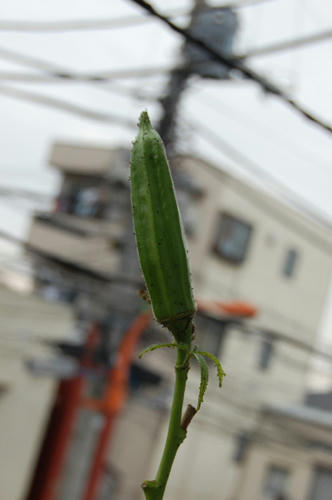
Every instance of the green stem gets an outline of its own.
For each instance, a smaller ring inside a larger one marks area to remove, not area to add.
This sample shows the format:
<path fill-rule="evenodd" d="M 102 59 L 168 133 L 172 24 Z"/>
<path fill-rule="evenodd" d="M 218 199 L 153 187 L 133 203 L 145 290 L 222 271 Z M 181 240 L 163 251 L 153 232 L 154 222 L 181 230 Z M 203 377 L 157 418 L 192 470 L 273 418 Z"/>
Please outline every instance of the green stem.
<path fill-rule="evenodd" d="M 190 352 L 191 344 L 192 326 L 191 324 L 186 333 L 186 341 L 182 343 L 187 347 L 188 350 L 181 349 L 177 349 L 177 356 L 175 369 L 176 375 L 174 391 L 169 423 L 167 436 L 162 456 L 155 480 L 151 481 L 145 481 L 142 486 L 145 494 L 146 500 L 162 500 L 166 486 L 171 470 L 177 451 L 186 436 L 186 431 L 181 427 L 182 411 L 186 384 L 189 365 L 188 352 Z"/>

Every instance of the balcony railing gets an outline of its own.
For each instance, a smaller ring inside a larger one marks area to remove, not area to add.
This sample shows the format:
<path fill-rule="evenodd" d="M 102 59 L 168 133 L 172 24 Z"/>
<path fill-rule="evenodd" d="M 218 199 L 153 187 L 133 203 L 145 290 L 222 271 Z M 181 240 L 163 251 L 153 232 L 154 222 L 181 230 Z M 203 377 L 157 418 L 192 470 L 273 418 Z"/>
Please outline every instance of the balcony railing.
<path fill-rule="evenodd" d="M 88 221 L 87 226 L 74 224 L 73 218 L 67 216 L 56 214 L 38 214 L 32 220 L 28 240 L 35 248 L 48 253 L 56 257 L 66 258 L 92 269 L 110 272 L 118 270 L 120 257 L 118 249 L 119 235 L 120 228 L 114 228 L 108 227 L 108 232 L 104 222 L 101 226 L 92 228 Z"/>

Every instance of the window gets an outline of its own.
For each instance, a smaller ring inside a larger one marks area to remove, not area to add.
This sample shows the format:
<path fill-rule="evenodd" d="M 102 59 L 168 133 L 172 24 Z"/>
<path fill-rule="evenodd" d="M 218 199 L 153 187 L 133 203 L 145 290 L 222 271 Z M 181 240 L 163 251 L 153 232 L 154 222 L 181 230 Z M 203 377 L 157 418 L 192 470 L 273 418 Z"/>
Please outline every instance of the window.
<path fill-rule="evenodd" d="M 248 433 L 246 432 L 242 432 L 236 436 L 235 439 L 235 448 L 234 452 L 233 457 L 234 462 L 238 463 L 242 463 L 245 458 L 248 447 L 250 444 L 250 437 Z"/>
<path fill-rule="evenodd" d="M 258 369 L 262 371 L 266 370 L 270 365 L 273 357 L 274 352 L 274 348 L 273 335 L 266 333 L 265 334 L 265 335 L 261 342 L 260 347 L 258 363 Z"/>
<path fill-rule="evenodd" d="M 284 276 L 289 278 L 293 276 L 295 272 L 298 259 L 298 252 L 294 249 L 288 249 L 287 253 L 286 253 L 283 265 L 282 271 Z"/>
<path fill-rule="evenodd" d="M 314 474 L 314 478 L 313 485 L 310 497 L 309 496 L 310 500 L 331 500 L 332 478 L 332 471 L 328 469 L 321 467 L 317 467 Z"/>
<path fill-rule="evenodd" d="M 219 358 L 222 342 L 225 336 L 225 331 L 227 328 L 227 323 L 215 318 L 201 312 L 196 315 L 196 328 L 195 335 L 198 344 L 201 350 L 209 352 L 213 354 Z"/>
<path fill-rule="evenodd" d="M 214 245 L 214 251 L 221 257 L 233 263 L 241 263 L 244 259 L 247 251 L 252 230 L 252 226 L 249 224 L 226 213 L 221 213 L 217 229 L 216 239 Z"/>
<path fill-rule="evenodd" d="M 286 489 L 289 473 L 289 471 L 285 468 L 272 465 L 267 469 L 263 485 L 263 497 L 267 500 L 277 500 L 280 498 L 287 498 L 286 493 Z"/>

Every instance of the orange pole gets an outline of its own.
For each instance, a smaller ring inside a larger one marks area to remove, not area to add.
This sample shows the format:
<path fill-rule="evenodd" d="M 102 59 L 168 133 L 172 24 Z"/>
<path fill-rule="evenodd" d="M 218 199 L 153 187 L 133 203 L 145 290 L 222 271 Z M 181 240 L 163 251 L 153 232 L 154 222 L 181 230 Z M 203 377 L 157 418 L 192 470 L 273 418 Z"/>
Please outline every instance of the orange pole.
<path fill-rule="evenodd" d="M 121 410 L 127 397 L 129 369 L 133 354 L 139 338 L 152 319 L 152 315 L 150 311 L 141 314 L 136 318 L 125 335 L 117 355 L 116 363 L 113 369 L 109 372 L 107 387 L 102 400 L 87 400 L 83 403 L 90 408 L 100 412 L 104 415 L 104 420 L 103 427 L 100 433 L 85 492 L 81 500 L 95 500 L 100 479 L 103 469 L 104 459 L 108 446 L 114 421 L 116 417 Z M 239 317 L 252 317 L 256 315 L 257 311 L 255 307 L 248 303 L 244 302 L 228 302 L 206 301 L 198 301 L 198 310 L 205 310 L 220 315 L 226 314 Z"/>
<path fill-rule="evenodd" d="M 67 451 L 69 447 L 73 429 L 81 402 L 85 381 L 83 376 L 81 375 L 68 380 L 61 380 L 58 385 L 57 393 L 44 438 L 38 460 L 26 500 L 53 500 L 55 496 L 56 488 L 61 472 Z M 91 330 L 88 335 L 86 343 L 86 350 L 81 362 L 81 366 L 88 366 L 90 359 L 90 352 L 95 344 L 99 331 L 97 325 L 92 325 Z"/>
<path fill-rule="evenodd" d="M 129 370 L 135 348 L 142 333 L 151 321 L 152 317 L 150 312 L 140 314 L 134 321 L 126 333 L 119 349 L 116 360 L 115 366 L 110 371 L 108 378 L 107 388 L 102 401 L 86 401 L 86 405 L 100 411 L 104 414 L 104 420 L 103 427 L 100 433 L 97 445 L 85 491 L 81 500 L 95 500 L 100 480 L 102 475 L 105 458 L 109 443 L 114 422 L 117 415 L 121 410 L 127 397 Z"/>

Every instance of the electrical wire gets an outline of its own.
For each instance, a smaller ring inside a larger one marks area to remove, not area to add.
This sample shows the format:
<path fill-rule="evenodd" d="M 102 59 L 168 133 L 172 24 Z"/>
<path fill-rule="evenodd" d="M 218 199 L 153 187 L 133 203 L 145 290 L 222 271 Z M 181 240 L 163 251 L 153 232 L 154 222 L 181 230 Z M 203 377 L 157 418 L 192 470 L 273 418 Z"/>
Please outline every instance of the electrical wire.
<path fill-rule="evenodd" d="M 294 328 L 297 329 L 299 329 L 303 331 L 303 325 L 299 324 L 295 323 L 297 324 L 294 324 Z M 269 314 L 275 314 L 275 311 L 272 311 L 270 310 Z M 265 307 L 264 306 L 264 310 L 268 312 L 269 310 Z M 311 331 L 307 332 L 311 335 L 312 333 Z M 283 318 L 281 319 L 285 319 L 287 318 Z M 219 293 L 219 290 L 218 291 Z M 288 321 L 289 323 L 289 320 Z"/>
<path fill-rule="evenodd" d="M 150 76 L 153 74 L 168 73 L 171 68 L 162 66 L 160 67 L 114 71 L 104 71 L 99 73 L 89 74 L 75 74 L 62 69 L 44 61 L 40 61 L 33 58 L 16 53 L 7 49 L 2 48 L 0 51 L 0 56 L 9 59 L 44 70 L 51 73 L 50 75 L 37 75 L 25 74 L 14 72 L 1 72 L 0 79 L 4 79 L 25 82 L 54 82 L 54 80 L 65 81 L 78 81 L 100 83 L 118 78 L 135 78 L 143 76 Z M 156 11 L 146 2 L 139 0 L 132 0 L 166 23 L 173 29 L 190 41 L 199 45 L 206 49 L 211 55 L 231 69 L 237 69 L 248 78 L 260 84 L 266 91 L 276 95 L 295 108 L 307 118 L 322 126 L 328 131 L 332 132 L 331 126 L 319 120 L 302 108 L 276 86 L 248 68 L 234 58 L 230 59 L 216 52 L 201 41 L 196 39 L 186 31 L 173 24 L 170 20 Z M 313 35 L 310 40 L 315 42 L 317 38 L 332 36 L 331 32 L 318 35 Z M 81 111 L 84 115 L 94 113 L 91 111 Z M 105 120 L 105 116 L 102 116 L 98 113 L 100 119 Z M 64 104 L 68 111 L 69 103 Z M 271 47 L 261 50 L 271 50 Z M 293 43 L 302 43 L 303 41 Z M 9 91 L 7 88 L 7 95 Z M 6 92 L 4 89 L 2 93 Z"/>
<path fill-rule="evenodd" d="M 38 201 L 47 202 L 52 199 L 51 195 L 46 194 L 39 191 L 23 188 L 12 186 L 8 186 L 0 185 L 0 197 L 8 197 L 21 198 L 26 199 L 30 201 Z"/>
<path fill-rule="evenodd" d="M 95 84 L 102 83 L 106 83 L 109 81 L 120 79 L 127 79 L 147 77 L 164 74 L 168 74 L 172 68 L 164 65 L 142 68 L 133 68 L 122 70 L 108 71 L 104 71 L 97 73 L 87 73 L 85 74 L 61 72 L 53 73 L 49 75 L 26 73 L 4 71 L 0 71 L 0 80 L 24 83 L 43 83 L 65 82 L 69 83 L 74 82 L 91 82 Z"/>
<path fill-rule="evenodd" d="M 208 418 L 200 417 L 196 425 L 202 425 L 217 429 L 220 431 L 225 431 L 229 434 L 234 435 L 238 435 L 243 425 L 242 421 L 237 422 L 234 418 L 230 421 L 219 415 L 217 419 L 212 420 Z M 281 445 L 289 445 L 289 441 L 283 439 L 277 434 L 269 432 L 267 435 L 260 429 L 258 433 L 254 427 L 253 431 L 254 433 L 251 437 L 251 442 L 259 442 L 263 443 L 266 438 L 269 444 L 273 443 Z M 15 359 L 25 359 L 27 352 L 22 349 L 16 349 L 11 346 L 6 347 L 4 343 L 5 339 L 1 339 L 1 356 L 9 357 Z M 243 417 L 243 411 L 256 410 L 256 414 L 261 409 L 257 406 L 256 408 L 249 407 L 241 402 L 233 401 L 229 398 L 223 397 L 223 401 L 235 411 L 239 417 Z M 304 436 L 292 432 L 287 425 L 279 422 L 278 424 L 281 431 L 286 431 L 291 432 L 292 435 L 298 439 Z M 36 342 L 42 341 L 44 340 L 35 338 L 33 339 L 24 339 L 26 340 Z M 301 446 L 301 448 L 306 449 L 305 445 Z"/>
<path fill-rule="evenodd" d="M 141 288 L 143 284 L 141 280 L 134 279 L 119 275 L 112 275 L 92 270 L 74 262 L 69 259 L 55 257 L 47 252 L 39 250 L 30 244 L 19 239 L 0 229 L 0 238 L 9 241 L 31 253 L 49 260 L 80 273 L 81 274 L 87 277 L 94 278 L 99 281 L 106 282 L 118 282 L 130 286 Z M 285 334 L 270 330 L 267 332 L 256 327 L 249 326 L 245 325 L 245 330 L 256 335 L 262 336 L 264 337 L 272 335 L 275 341 L 281 341 L 287 343 L 312 354 L 332 362 L 332 354 L 320 350 L 305 342 Z"/>
<path fill-rule="evenodd" d="M 230 1 L 220 5 L 222 7 L 236 9 L 238 9 L 250 7 L 263 4 L 266 3 L 270 3 L 275 1 L 277 0 L 240 0 L 236 1 Z"/>
<path fill-rule="evenodd" d="M 284 150 L 312 166 L 313 161 L 316 167 L 319 161 L 325 172 L 328 166 L 328 162 L 322 158 L 318 158 L 317 154 L 307 149 L 307 144 L 302 144 L 300 145 L 294 142 L 293 138 L 288 137 L 290 136 L 282 133 L 286 131 L 271 127 L 271 123 L 258 123 L 256 118 L 253 122 L 251 115 L 229 105 L 214 96 L 210 96 L 200 93 L 199 96 L 199 103 L 213 111 L 219 115 L 226 116 L 246 129 L 250 126 L 250 130 L 255 130 L 260 137 L 264 137 L 270 142 L 275 145 L 278 143 L 282 146 Z M 192 82 L 191 87 L 196 91 L 196 86 Z"/>
<path fill-rule="evenodd" d="M 160 13 L 147 2 L 144 0 L 131 0 L 131 2 L 141 7 L 147 12 L 161 21 L 174 31 L 180 35 L 188 42 L 192 43 L 204 50 L 217 61 L 221 63 L 230 70 L 236 70 L 244 77 L 258 84 L 264 91 L 273 95 L 279 98 L 285 103 L 295 110 L 308 120 L 314 123 L 326 131 L 332 134 L 332 125 L 322 120 L 315 116 L 303 107 L 272 82 L 239 61 L 220 53 L 203 41 L 195 37 L 188 31 L 175 24 L 168 18 Z"/>
<path fill-rule="evenodd" d="M 306 435 L 295 431 L 288 426 L 279 422 L 272 421 L 278 428 L 287 433 L 287 435 L 280 436 L 276 431 L 271 432 L 271 429 L 262 429 L 262 422 L 255 422 L 256 426 L 250 429 L 244 427 L 243 419 L 244 412 L 237 414 L 243 418 L 240 421 L 235 421 L 223 416 L 219 416 L 218 419 L 205 417 L 204 404 L 201 410 L 193 421 L 192 426 L 205 429 L 212 433 L 219 438 L 221 434 L 229 437 L 231 436 L 236 438 L 245 432 L 248 437 L 248 444 L 264 445 L 265 448 L 276 450 L 280 453 L 280 447 L 287 447 L 291 446 L 295 452 L 307 452 L 312 449 L 312 443 L 307 442 Z M 297 462 L 307 466 L 307 459 L 298 455 L 296 457 Z M 147 404 L 145 398 L 137 398 L 137 400 L 145 409 Z M 139 406 L 137 405 L 135 407 L 139 412 Z M 290 443 L 290 436 L 294 438 Z"/>
<path fill-rule="evenodd" d="M 111 71 L 104 70 L 98 73 L 86 74 L 75 73 L 65 69 L 61 69 L 59 66 L 49 62 L 21 54 L 19 52 L 0 47 L 0 57 L 15 62 L 38 69 L 46 71 L 50 75 L 39 75 L 27 74 L 16 72 L 0 72 L 0 79 L 13 81 L 37 83 L 47 83 L 57 81 L 90 81 L 94 83 L 103 82 L 115 79 L 124 79 L 151 76 L 168 73 L 174 68 L 166 65 L 143 68 L 131 68 L 123 70 Z M 332 38 L 332 30 L 326 30 L 308 36 L 268 45 L 261 47 L 255 47 L 243 53 L 234 55 L 233 60 L 243 60 L 247 58 L 273 54 L 288 50 L 297 48 L 328 40 Z"/>
<path fill-rule="evenodd" d="M 90 86 L 105 92 L 123 95 L 142 101 L 142 100 L 157 101 L 158 97 L 149 96 L 140 89 L 130 89 L 126 88 L 122 85 L 117 85 L 114 81 L 120 76 L 120 72 L 110 72 L 108 76 L 113 75 L 112 79 L 100 80 L 95 80 L 87 75 L 88 79 L 81 79 L 79 74 L 72 73 L 70 68 L 43 59 L 37 58 L 0 46 L 0 58 L 14 62 L 27 67 L 45 72 L 47 75 L 35 75 L 41 79 L 45 78 L 49 78 L 49 83 L 55 83 L 62 78 L 62 83 L 73 83 L 77 82 L 84 83 Z M 138 77 L 145 77 L 148 75 L 142 70 L 139 76 L 137 73 L 137 68 L 133 69 L 126 69 L 121 75 L 127 75 L 131 78 L 134 74 Z M 160 66 L 159 69 L 157 67 L 149 68 L 150 76 L 162 74 L 167 71 L 166 66 Z M 30 78 L 30 74 L 26 76 Z"/>
<path fill-rule="evenodd" d="M 203 408 L 197 419 L 194 420 L 195 426 L 208 428 L 217 432 L 217 434 L 224 433 L 228 435 L 237 436 L 243 431 L 243 405 L 239 405 L 235 402 L 225 401 L 224 402 L 230 407 L 232 408 L 232 412 L 237 414 L 240 419 L 238 420 L 234 419 L 230 420 L 226 417 L 218 415 L 218 419 L 205 417 Z M 246 431 L 250 433 L 250 442 L 264 444 L 271 446 L 272 444 L 276 445 L 289 446 L 289 439 L 280 437 L 277 433 L 265 432 L 260 428 L 258 430 L 255 426 L 253 429 Z M 6 346 L 1 344 L 0 356 L 6 358 L 24 360 L 29 353 L 22 349 L 11 346 Z M 275 422 L 281 431 L 285 431 L 289 433 L 300 441 L 304 436 L 302 434 L 296 433 L 286 425 L 279 422 Z M 306 450 L 309 448 L 305 444 L 305 438 L 303 444 L 298 443 L 295 447 L 302 450 Z M 291 444 L 294 448 L 294 443 Z"/>
<path fill-rule="evenodd" d="M 320 213 L 319 216 L 315 207 L 308 207 L 308 200 L 301 199 L 298 194 L 292 191 L 287 187 L 278 181 L 255 162 L 251 160 L 236 148 L 220 137 L 211 129 L 204 125 L 190 121 L 190 127 L 197 131 L 201 137 L 202 137 L 219 150 L 237 162 L 241 168 L 248 170 L 256 176 L 260 181 L 264 179 L 266 183 L 284 199 L 294 207 L 316 222 L 330 229 L 331 225 L 330 221 Z M 0 85 L 0 93 L 9 97 L 21 99 L 25 101 L 36 103 L 92 120 L 104 123 L 118 124 L 136 131 L 136 122 L 127 118 L 113 114 L 93 110 L 74 104 L 70 102 L 44 95 L 25 91 Z M 330 247 L 326 250 L 330 251 Z"/>
<path fill-rule="evenodd" d="M 317 33 L 287 40 L 276 43 L 274 43 L 260 47 L 254 47 L 240 54 L 236 54 L 236 58 L 241 59 L 245 59 L 253 57 L 270 55 L 273 54 L 296 49 L 317 43 L 327 41 L 332 39 L 332 30 L 324 30 Z"/>
<path fill-rule="evenodd" d="M 104 30 L 124 28 L 146 24 L 151 22 L 152 20 L 149 16 L 139 15 L 133 15 L 121 17 L 104 19 L 78 19 L 66 21 L 28 21 L 6 20 L 0 21 L 0 31 L 31 32 L 58 32 L 96 30 Z M 177 8 L 168 11 L 166 16 L 173 17 L 180 17 L 188 15 L 188 10 L 183 8 Z"/>
<path fill-rule="evenodd" d="M 59 111 L 63 111 L 91 120 L 103 123 L 115 124 L 136 130 L 137 126 L 136 121 L 127 118 L 113 113 L 98 111 L 83 107 L 74 103 L 42 94 L 23 90 L 11 87 L 0 85 L 0 94 L 16 99 L 25 101 L 55 109 Z"/>
<path fill-rule="evenodd" d="M 100 272 L 89 268 L 83 265 L 77 263 L 69 258 L 55 256 L 51 253 L 37 248 L 29 243 L 18 238 L 3 230 L 0 230 L 0 239 L 7 241 L 32 254 L 46 259 L 51 262 L 77 274 L 78 273 L 83 276 L 94 279 L 97 281 L 105 283 L 117 283 L 131 287 L 135 287 L 141 290 L 143 283 L 141 280 L 129 277 L 119 274 L 111 274 L 104 272 Z"/>
<path fill-rule="evenodd" d="M 322 213 L 318 213 L 318 209 L 314 206 L 310 205 L 307 200 L 300 197 L 299 194 L 293 191 L 287 186 L 278 181 L 274 176 L 272 176 L 258 164 L 249 158 L 239 150 L 223 139 L 213 130 L 209 126 L 195 122 L 191 117 L 187 124 L 207 141 L 238 164 L 241 168 L 253 174 L 260 181 L 264 181 L 266 185 L 279 195 L 285 201 L 294 208 L 311 220 L 329 230 L 332 230 L 332 223 L 330 219 Z M 322 242 L 327 251 L 331 251 L 330 246 Z"/>
<path fill-rule="evenodd" d="M 58 32 L 90 30 L 106 30 L 130 27 L 150 23 L 152 20 L 150 16 L 134 15 L 115 18 L 103 19 L 78 19 L 66 21 L 28 21 L 6 20 L 0 21 L 0 31 L 31 32 Z M 239 9 L 270 2 L 276 0 L 243 0 L 236 2 L 226 2 L 219 7 Z M 175 8 L 164 13 L 170 18 L 187 16 L 189 13 L 187 9 L 181 8 Z"/>
<path fill-rule="evenodd" d="M 51 97 L 28 93 L 28 92 L 0 86 L 0 92 L 23 99 L 61 109 L 87 118 L 105 122 L 117 120 L 120 118 L 105 112 L 98 112 L 84 108 L 74 104 Z M 296 198 L 299 202 L 299 196 L 281 184 L 277 182 L 275 178 L 269 175 L 260 167 L 246 157 L 215 134 L 212 130 L 205 128 L 205 131 L 201 125 L 200 130 L 207 139 L 219 148 L 220 148 L 234 159 L 244 165 L 261 178 L 262 174 L 266 180 L 283 191 L 288 193 L 288 201 L 293 202 Z M 37 68 L 58 73 L 63 72 L 63 77 L 66 81 L 67 70 L 61 67 L 23 55 L 0 47 L 0 57 L 4 57 L 15 60 L 23 64 L 32 65 Z M 297 204 L 301 211 L 306 210 L 308 213 L 307 200 L 301 200 L 300 206 Z M 135 128 L 134 122 L 130 122 L 130 128 Z M 313 207 L 311 207 L 310 214 L 312 218 Z M 121 116 L 120 120 L 123 124 L 123 119 Z M 129 74 L 131 70 L 125 70 Z M 129 125 L 128 120 L 125 126 Z"/>
<path fill-rule="evenodd" d="M 290 444 L 296 452 L 312 450 L 312 442 L 308 442 L 306 434 L 293 429 L 289 424 L 282 422 L 273 420 L 273 424 L 278 428 L 274 430 L 263 428 L 262 423 L 265 422 L 256 418 L 249 429 L 247 421 L 244 425 L 244 418 L 246 413 L 243 409 L 242 405 L 240 406 L 236 403 L 226 403 L 231 409 L 233 418 L 231 419 L 219 414 L 218 418 L 207 416 L 204 410 L 204 403 L 201 410 L 193 421 L 193 427 L 202 427 L 217 435 L 224 434 L 228 436 L 232 436 L 237 437 L 244 432 L 248 435 L 248 444 L 260 444 L 273 449 L 278 448 L 280 452 L 280 446 L 289 448 Z M 298 457 L 296 462 L 307 463 L 306 459 Z M 261 406 L 259 413 L 263 412 L 263 417 L 267 414 L 266 410 Z M 142 403 L 146 408 L 146 399 L 141 398 Z M 284 434 L 278 434 L 278 429 Z M 290 443 L 290 437 L 293 438 Z"/>

